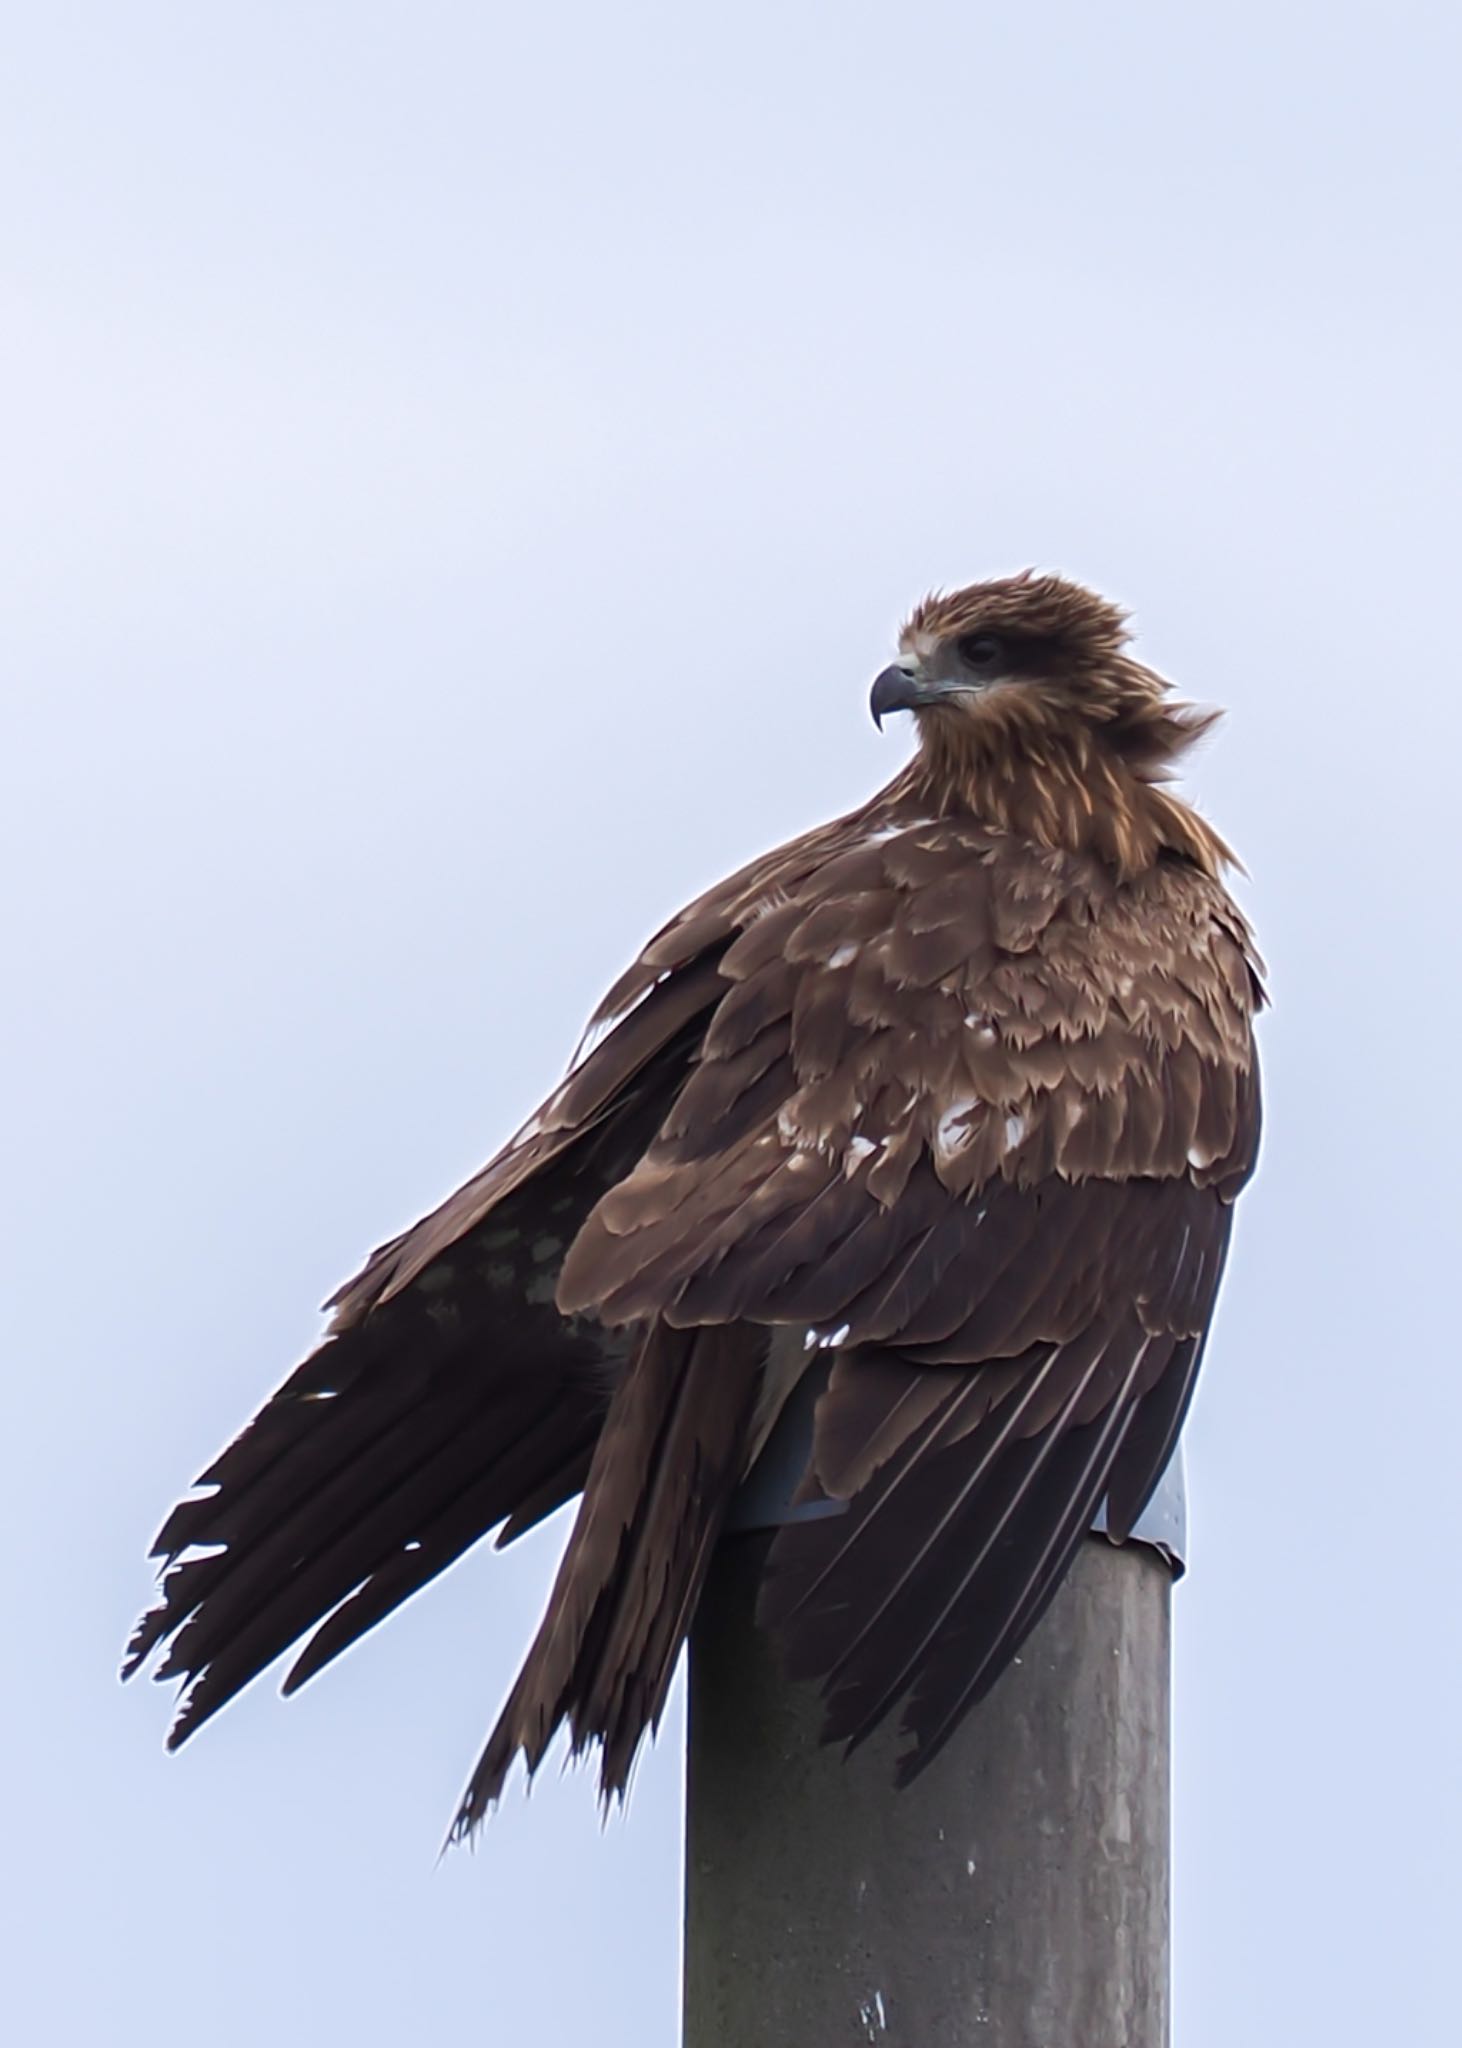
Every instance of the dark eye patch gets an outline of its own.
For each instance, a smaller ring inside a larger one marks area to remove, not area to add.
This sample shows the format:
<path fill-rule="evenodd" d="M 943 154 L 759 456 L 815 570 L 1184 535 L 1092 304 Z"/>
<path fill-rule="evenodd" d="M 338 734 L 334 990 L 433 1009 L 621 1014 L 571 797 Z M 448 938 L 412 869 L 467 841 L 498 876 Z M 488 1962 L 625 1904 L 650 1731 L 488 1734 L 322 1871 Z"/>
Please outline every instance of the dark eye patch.
<path fill-rule="evenodd" d="M 965 666 L 977 674 L 1010 676 L 1029 675 L 1053 670 L 1061 665 L 1062 651 L 1059 643 L 1046 636 L 983 630 L 960 636 L 955 643 L 956 652 Z"/>

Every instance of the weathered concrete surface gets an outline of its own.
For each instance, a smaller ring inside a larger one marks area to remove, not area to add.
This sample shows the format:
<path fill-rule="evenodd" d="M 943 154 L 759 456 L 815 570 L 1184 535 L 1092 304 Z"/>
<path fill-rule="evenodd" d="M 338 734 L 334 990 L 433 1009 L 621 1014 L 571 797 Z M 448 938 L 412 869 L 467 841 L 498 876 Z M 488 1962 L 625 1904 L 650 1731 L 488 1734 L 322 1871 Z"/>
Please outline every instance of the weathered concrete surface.
<path fill-rule="evenodd" d="M 816 1693 L 784 1682 L 750 1614 L 765 1537 L 742 1536 L 723 1542 L 691 1644 L 684 2048 L 1166 2048 L 1169 2040 L 1169 1571 L 1152 1550 L 1091 1538 L 1061 1594 L 1013 1667 L 922 1778 L 902 1793 L 890 1784 L 897 1734 L 882 1730 L 849 1762 L 816 1747 Z"/>

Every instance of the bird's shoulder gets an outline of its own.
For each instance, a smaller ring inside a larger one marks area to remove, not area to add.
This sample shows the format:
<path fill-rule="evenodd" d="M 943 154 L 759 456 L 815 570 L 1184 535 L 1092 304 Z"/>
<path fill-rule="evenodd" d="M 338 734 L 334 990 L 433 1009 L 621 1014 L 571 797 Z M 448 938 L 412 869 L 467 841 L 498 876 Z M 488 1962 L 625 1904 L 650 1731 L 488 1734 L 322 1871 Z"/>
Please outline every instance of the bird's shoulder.
<path fill-rule="evenodd" d="M 884 1207 L 901 1197 L 916 1166 L 929 1165 L 948 1194 L 966 1197 L 989 1181 L 1199 1173 L 1227 1184 L 1249 1166 L 1254 1102 L 1251 1031 L 1258 972 L 1243 919 L 1219 881 L 1177 859 L 1125 880 L 1092 855 L 1042 848 L 966 814 L 930 813 L 898 782 L 871 803 L 768 852 L 697 897 L 658 931 L 600 1005 L 564 1082 L 509 1145 L 435 1213 L 379 1252 L 336 1299 L 337 1322 L 349 1322 L 398 1291 L 520 1189 L 641 1098 L 653 1121 L 609 1193 L 599 1221 L 630 1231 L 690 1224 L 713 1194 L 791 1176 L 810 1199 L 830 1176 Z"/>
<path fill-rule="evenodd" d="M 1090 993 L 1093 975 L 1119 1010 L 1124 990 L 1157 976 L 1180 981 L 1242 1022 L 1263 1002 L 1262 966 L 1246 921 L 1221 879 L 1192 861 L 1166 854 L 1138 876 L 1121 876 L 1095 854 L 1048 848 L 965 813 L 929 813 L 914 790 L 896 782 L 871 803 L 760 856 L 697 897 L 657 931 L 599 1006 L 586 1032 L 585 1047 L 601 1041 L 650 991 L 714 951 L 725 979 L 737 985 L 779 961 L 806 973 L 860 963 L 904 991 L 941 986 L 955 973 L 966 986 L 1001 967 L 1004 982 L 1019 983 L 1025 970 L 1078 1006 L 1077 984 Z"/>

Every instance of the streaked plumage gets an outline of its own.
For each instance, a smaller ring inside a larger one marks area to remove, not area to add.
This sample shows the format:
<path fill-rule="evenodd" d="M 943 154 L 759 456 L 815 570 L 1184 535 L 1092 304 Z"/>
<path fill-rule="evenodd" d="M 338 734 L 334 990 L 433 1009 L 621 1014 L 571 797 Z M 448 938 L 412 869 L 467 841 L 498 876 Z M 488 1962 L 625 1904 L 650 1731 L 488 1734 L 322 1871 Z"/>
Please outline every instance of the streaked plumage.
<path fill-rule="evenodd" d="M 868 804 L 754 862 L 672 919 L 609 994 L 566 1081 L 510 1145 L 434 1214 L 382 1249 L 335 1298 L 330 1333 L 164 1524 L 162 1601 L 137 1627 L 127 1669 L 171 1639 L 160 1675 L 186 1681 L 175 1744 L 309 1630 L 284 1685 L 291 1691 L 486 1532 L 505 1542 L 581 1491 L 584 1497 L 542 1627 L 470 1783 L 457 1830 L 482 1817 L 520 1751 L 533 1768 L 565 1720 L 578 1747 L 600 1740 L 604 1793 L 623 1791 L 638 1743 L 658 1716 L 727 1506 L 806 1365 L 832 1357 L 804 1490 L 847 1502 L 846 1512 L 785 1527 L 771 1549 L 761 1607 L 794 1672 L 823 1685 L 829 1739 L 856 1740 L 901 1705 L 915 1772 L 1002 1671 L 1051 1598 L 1103 1498 L 1114 1535 L 1127 1533 L 1165 1465 L 1190 1398 L 1228 1242 L 1233 1199 L 1253 1168 L 1260 1115 L 1251 1021 L 1263 995 L 1247 926 L 1220 881 L 1228 849 L 1162 780 L 1206 724 L 1127 653 L 1121 614 L 1073 583 L 1025 575 L 924 602 L 874 691 L 874 710 L 913 709 L 921 738 L 916 759 Z"/>

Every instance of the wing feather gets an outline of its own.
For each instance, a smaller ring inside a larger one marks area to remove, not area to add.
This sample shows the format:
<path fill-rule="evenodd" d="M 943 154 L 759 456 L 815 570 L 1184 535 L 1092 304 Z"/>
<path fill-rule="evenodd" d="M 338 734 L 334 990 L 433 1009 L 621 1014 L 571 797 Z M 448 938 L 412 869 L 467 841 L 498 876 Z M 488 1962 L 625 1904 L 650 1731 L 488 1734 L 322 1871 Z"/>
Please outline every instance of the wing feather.
<path fill-rule="evenodd" d="M 162 1526 L 152 1552 L 164 1562 L 158 1604 L 136 1626 L 123 1667 L 128 1676 L 166 1643 L 158 1677 L 182 1679 L 185 1691 L 169 1742 L 175 1748 L 306 1631 L 316 1631 L 289 1673 L 293 1690 L 498 1524 L 516 1533 L 580 1489 L 630 1339 L 605 1324 L 562 1316 L 552 1297 L 565 1249 L 596 1200 L 638 1160 L 684 1075 L 699 1037 L 699 1020 L 718 988 L 713 963 L 696 962 L 679 987 L 658 986 L 585 1063 L 575 1098 L 584 1124 L 514 1143 L 455 1199 L 377 1255 L 341 1296 L 334 1330 L 198 1480 L 204 1495 L 181 1503 Z"/>

